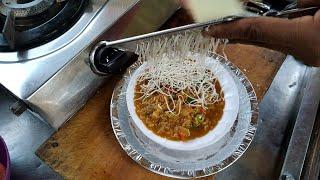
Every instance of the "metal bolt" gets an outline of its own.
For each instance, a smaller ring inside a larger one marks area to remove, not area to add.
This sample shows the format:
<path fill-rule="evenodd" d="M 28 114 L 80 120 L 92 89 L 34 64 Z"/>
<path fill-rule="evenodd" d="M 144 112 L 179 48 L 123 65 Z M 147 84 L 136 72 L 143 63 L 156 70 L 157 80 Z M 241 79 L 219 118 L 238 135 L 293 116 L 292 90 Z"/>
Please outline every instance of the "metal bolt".
<path fill-rule="evenodd" d="M 16 115 L 16 116 L 20 116 L 23 112 L 27 110 L 27 106 L 24 102 L 20 101 L 17 101 L 17 102 L 13 104 L 10 108 L 10 111 Z"/>
<path fill-rule="evenodd" d="M 295 178 L 290 174 L 286 174 L 288 173 L 284 174 L 280 177 L 283 177 L 280 179 L 285 180 L 295 180 Z"/>

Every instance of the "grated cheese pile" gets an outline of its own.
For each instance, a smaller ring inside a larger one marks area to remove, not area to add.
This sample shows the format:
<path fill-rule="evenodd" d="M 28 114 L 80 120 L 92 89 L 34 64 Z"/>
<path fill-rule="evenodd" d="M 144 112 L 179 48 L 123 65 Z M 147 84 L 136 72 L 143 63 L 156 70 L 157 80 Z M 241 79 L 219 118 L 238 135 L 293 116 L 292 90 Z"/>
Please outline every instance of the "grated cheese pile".
<path fill-rule="evenodd" d="M 164 95 L 167 107 L 170 112 L 174 114 L 180 114 L 181 106 L 182 103 L 186 103 L 191 106 L 201 107 L 205 109 L 210 105 L 221 100 L 222 96 L 217 93 L 215 86 L 217 79 L 211 70 L 209 70 L 205 63 L 205 58 L 209 52 L 216 52 L 217 48 L 220 43 L 226 43 L 228 41 L 211 38 L 203 37 L 200 30 L 188 31 L 183 34 L 179 34 L 157 38 L 148 41 L 144 41 L 138 44 L 136 52 L 139 56 L 139 60 L 148 64 L 144 72 L 138 77 L 138 83 L 142 84 L 140 93 L 143 95 L 140 98 L 144 99 L 149 97 L 156 93 L 159 93 Z M 182 97 L 187 97 L 192 101 L 187 101 Z"/>

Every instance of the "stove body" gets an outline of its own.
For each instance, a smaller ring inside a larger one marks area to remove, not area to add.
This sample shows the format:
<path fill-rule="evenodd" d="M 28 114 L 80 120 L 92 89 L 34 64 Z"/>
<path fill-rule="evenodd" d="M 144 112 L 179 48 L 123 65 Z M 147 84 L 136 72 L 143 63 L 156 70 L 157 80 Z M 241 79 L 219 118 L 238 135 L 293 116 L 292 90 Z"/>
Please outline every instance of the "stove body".
<path fill-rule="evenodd" d="M 80 6 L 73 6 L 66 12 L 75 11 L 70 14 L 81 13 L 78 17 L 71 16 L 66 19 L 58 19 L 60 24 L 52 23 L 48 25 L 58 25 L 53 32 L 62 31 L 60 35 L 54 35 L 52 39 L 43 36 L 50 35 L 47 32 L 38 37 L 39 34 L 47 29 L 39 28 L 39 24 L 34 25 L 31 29 L 24 29 L 23 25 L 27 23 L 18 17 L 29 11 L 18 11 L 9 10 L 2 12 L 4 3 L 10 0 L 2 0 L 0 3 L 0 12 L 11 17 L 6 19 L 0 38 L 0 84 L 12 93 L 19 101 L 18 105 L 24 104 L 52 126 L 57 129 L 78 111 L 96 91 L 100 85 L 106 81 L 108 77 L 101 77 L 93 73 L 89 65 L 89 54 L 94 44 L 101 40 L 113 40 L 154 31 L 162 25 L 172 14 L 178 7 L 175 1 L 169 0 L 158 1 L 154 0 L 83 0 L 83 4 L 79 3 L 82 0 L 68 0 L 64 2 L 55 1 L 55 3 L 65 3 L 61 11 L 66 7 L 67 3 L 76 2 L 79 4 L 83 5 L 83 9 L 76 9 Z M 26 3 L 31 7 L 30 3 L 48 3 L 53 0 L 30 0 Z M 45 8 L 39 10 L 40 14 L 49 10 Z M 27 39 L 33 40 L 29 45 Z M 11 29 L 14 24 L 17 29 Z M 18 28 L 17 24 L 23 24 Z M 50 4 L 44 4 L 49 7 Z M 32 17 L 37 16 L 32 14 Z"/>

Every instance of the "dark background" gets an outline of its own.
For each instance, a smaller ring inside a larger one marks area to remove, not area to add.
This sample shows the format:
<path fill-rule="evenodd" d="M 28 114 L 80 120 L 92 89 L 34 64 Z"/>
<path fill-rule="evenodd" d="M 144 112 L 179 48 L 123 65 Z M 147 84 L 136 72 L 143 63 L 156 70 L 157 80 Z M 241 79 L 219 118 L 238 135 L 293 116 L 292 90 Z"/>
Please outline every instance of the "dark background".
<path fill-rule="evenodd" d="M 287 5 L 297 1 L 298 0 L 263 0 L 264 3 L 267 3 L 272 5 L 272 8 L 280 10 L 281 9 L 282 9 L 287 6 Z"/>

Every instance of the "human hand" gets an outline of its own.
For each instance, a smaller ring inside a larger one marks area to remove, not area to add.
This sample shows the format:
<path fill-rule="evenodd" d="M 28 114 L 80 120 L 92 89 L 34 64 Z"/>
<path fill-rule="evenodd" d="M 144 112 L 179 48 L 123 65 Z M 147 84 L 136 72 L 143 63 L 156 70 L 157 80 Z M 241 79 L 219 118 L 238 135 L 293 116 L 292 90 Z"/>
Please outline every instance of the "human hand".
<path fill-rule="evenodd" d="M 225 24 L 217 25 L 209 27 L 203 34 L 219 38 L 226 38 L 233 42 L 248 44 L 251 44 L 276 50 L 291 54 L 302 61 L 306 64 L 312 66 L 320 66 L 320 10 L 313 16 L 305 16 L 300 18 L 290 19 L 285 19 L 269 17 L 246 18 Z M 300 0 L 298 3 L 300 7 L 320 6 L 320 0 Z"/>

